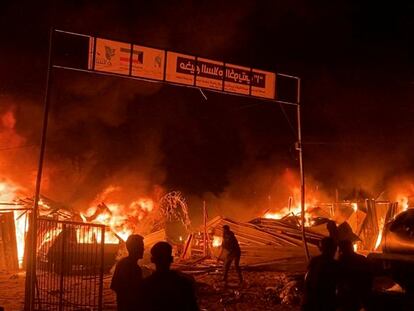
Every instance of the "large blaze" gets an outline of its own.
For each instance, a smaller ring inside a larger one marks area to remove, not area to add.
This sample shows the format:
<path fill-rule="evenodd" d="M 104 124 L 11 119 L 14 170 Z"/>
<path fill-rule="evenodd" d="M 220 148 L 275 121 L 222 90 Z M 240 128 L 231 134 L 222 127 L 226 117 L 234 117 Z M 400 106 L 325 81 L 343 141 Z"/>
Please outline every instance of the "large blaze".
<path fill-rule="evenodd" d="M 291 190 L 289 191 L 291 194 L 288 201 L 288 205 L 280 209 L 276 210 L 276 208 L 272 208 L 263 215 L 264 218 L 271 219 L 281 219 L 286 216 L 290 215 L 299 216 L 301 215 L 301 207 L 300 198 L 301 194 L 300 192 L 300 188 L 296 186 L 291 186 Z M 308 226 L 311 224 L 311 220 L 312 216 L 309 210 L 318 203 L 318 197 L 312 194 L 308 197 L 304 205 L 305 211 L 305 225 Z"/>
<path fill-rule="evenodd" d="M 112 233 L 108 233 L 105 237 L 106 243 L 118 243 L 120 238 L 124 242 L 131 233 L 142 232 L 146 229 L 139 226 L 145 226 L 145 221 L 150 213 L 154 210 L 154 201 L 148 197 L 138 197 L 130 200 L 123 198 L 122 203 L 116 201 L 123 192 L 122 188 L 118 186 L 109 186 L 101 193 L 95 199 L 85 213 L 81 213 L 81 216 L 84 221 L 106 225 L 111 228 Z"/>
<path fill-rule="evenodd" d="M 150 195 L 144 192 L 124 188 L 126 183 L 122 181 L 118 184 L 114 183 L 102 187 L 94 199 L 82 207 L 78 205 L 72 207 L 79 213 L 78 221 L 107 225 L 108 229 L 105 233 L 105 243 L 112 244 L 117 244 L 121 241 L 125 241 L 131 233 L 148 234 L 163 216 L 159 204 L 159 196 Z M 29 228 L 28 215 L 32 204 L 20 205 L 21 199 L 31 198 L 36 172 L 35 166 L 27 164 L 27 157 L 37 158 L 25 150 L 18 147 L 23 146 L 27 140 L 15 131 L 16 121 L 13 107 L 0 114 L 0 148 L 7 148 L 6 152 L 0 152 L 0 211 L 9 211 L 15 208 L 20 210 L 13 210 L 15 223 L 18 259 L 20 267 L 22 267 L 25 247 L 25 239 Z M 287 190 L 284 194 L 288 197 L 272 201 L 268 199 L 268 209 L 262 217 L 270 219 L 281 219 L 288 215 L 300 216 L 301 212 L 300 199 L 300 190 L 297 179 L 291 170 L 287 170 L 280 181 Z M 398 202 L 398 211 L 402 212 L 409 208 L 409 198 L 414 192 L 414 183 L 406 182 L 392 185 L 389 199 Z M 306 227 L 312 225 L 313 207 L 328 199 L 326 195 L 321 195 L 308 190 L 305 206 L 305 213 Z M 100 242 L 101 237 L 91 229 L 88 233 L 77 232 L 77 243 L 89 243 Z M 375 240 L 375 250 L 380 249 L 385 221 L 385 217 L 381 217 L 378 224 L 378 235 Z M 41 198 L 39 206 L 43 217 L 50 208 Z M 222 242 L 221 236 L 214 236 L 211 242 L 213 247 L 219 247 Z M 350 203 L 354 213 L 358 212 L 358 203 Z M 53 185 L 45 174 L 47 187 L 53 189 Z M 43 242 L 47 242 L 48 236 L 56 235 L 57 231 L 47 235 Z M 355 250 L 359 249 L 360 245 L 354 244 Z M 283 205 L 280 200 L 289 202 Z"/>

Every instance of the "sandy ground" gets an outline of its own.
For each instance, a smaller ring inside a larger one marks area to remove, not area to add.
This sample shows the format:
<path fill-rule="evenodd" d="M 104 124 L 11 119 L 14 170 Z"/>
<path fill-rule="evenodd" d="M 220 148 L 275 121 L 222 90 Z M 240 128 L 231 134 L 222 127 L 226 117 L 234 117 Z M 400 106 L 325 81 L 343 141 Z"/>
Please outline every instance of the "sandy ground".
<path fill-rule="evenodd" d="M 202 274 L 195 276 L 197 283 L 199 302 L 201 310 L 206 310 L 210 311 L 217 310 L 247 310 L 256 311 L 277 310 L 295 311 L 300 309 L 296 304 L 283 304 L 278 294 L 283 287 L 282 285 L 286 285 L 289 281 L 285 274 L 277 272 L 244 272 L 245 283 L 240 288 L 236 283 L 236 276 L 231 274 L 229 280 L 229 287 L 225 290 L 221 281 L 221 273 L 214 272 L 207 274 Z M 18 311 L 23 309 L 25 274 L 22 272 L 17 274 L 3 273 L 0 272 L 0 306 L 4 307 L 6 311 Z M 104 279 L 104 310 L 116 310 L 115 297 L 113 293 L 109 288 L 111 275 L 106 275 Z"/>
<path fill-rule="evenodd" d="M 6 311 L 15 311 L 23 309 L 24 293 L 25 273 L 21 272 L 16 274 L 12 274 L 4 272 L 0 272 L 0 306 L 4 307 Z"/>

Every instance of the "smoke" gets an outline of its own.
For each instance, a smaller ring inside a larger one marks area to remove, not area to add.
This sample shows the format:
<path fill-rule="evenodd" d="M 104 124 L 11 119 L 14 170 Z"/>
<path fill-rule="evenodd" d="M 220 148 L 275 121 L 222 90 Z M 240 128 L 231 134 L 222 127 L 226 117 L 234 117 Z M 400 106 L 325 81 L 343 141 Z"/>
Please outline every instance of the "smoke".
<path fill-rule="evenodd" d="M 408 105 L 413 92 L 395 82 L 376 84 L 386 76 L 383 72 L 370 74 L 372 67 L 379 68 L 378 63 L 356 71 L 352 58 L 347 58 L 348 63 L 336 60 L 336 54 L 344 57 L 351 53 L 346 14 L 338 16 L 299 1 L 292 4 L 276 4 L 245 2 L 202 3 L 195 8 L 192 1 L 184 1 L 177 7 L 173 4 L 137 1 L 132 3 L 101 2 L 97 4 L 74 5 L 68 2 L 43 6 L 39 3 L 27 4 L 27 13 L 22 13 L 17 4 L 6 7 L 10 17 L 2 21 L 7 40 L 0 63 L 2 70 L 0 78 L 0 167 L 3 174 L 25 188 L 28 195 L 32 194 L 37 166 L 42 116 L 43 83 L 46 70 L 47 32 L 50 26 L 173 50 L 243 64 L 253 64 L 271 70 L 297 71 L 303 77 L 305 160 L 309 196 L 332 201 L 338 189 L 341 198 L 346 198 L 355 188 L 364 190 L 374 197 L 389 189 L 388 199 L 397 195 L 401 175 L 407 176 L 401 187 L 410 189 L 409 182 L 413 169 L 410 159 L 410 123 L 401 121 L 401 116 L 411 114 Z M 294 135 L 277 107 L 255 101 L 208 94 L 207 102 L 194 90 L 179 90 L 169 86 L 55 70 L 53 77 L 51 109 L 42 193 L 58 201 L 83 209 L 111 184 L 125 190 L 120 199 L 141 195 L 154 197 L 158 191 L 180 190 L 187 196 L 195 218 L 199 217 L 203 199 L 207 203 L 213 214 L 247 218 L 257 215 L 269 208 L 276 209 L 286 206 L 289 196 L 296 197 L 299 184 L 296 153 L 293 147 Z M 29 22 L 33 28 L 30 36 L 26 34 Z M 335 47 L 341 50 L 340 54 L 330 52 Z M 396 109 L 394 103 L 401 103 L 402 109 Z M 287 112 L 290 120 L 294 120 L 294 114 Z M 372 80 L 372 85 L 360 82 Z M 316 32 L 324 34 L 315 39 Z M 278 44 L 272 47 L 273 38 Z M 366 55 L 371 55 L 365 46 Z"/>

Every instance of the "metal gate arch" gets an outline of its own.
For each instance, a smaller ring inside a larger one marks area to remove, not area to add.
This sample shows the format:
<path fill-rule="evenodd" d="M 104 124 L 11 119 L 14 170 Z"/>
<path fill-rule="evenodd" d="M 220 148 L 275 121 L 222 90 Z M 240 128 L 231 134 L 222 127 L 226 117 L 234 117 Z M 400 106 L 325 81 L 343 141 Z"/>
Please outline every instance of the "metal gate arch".
<path fill-rule="evenodd" d="M 102 310 L 103 279 L 104 267 L 105 225 L 66 221 L 61 221 L 45 218 L 38 218 L 36 262 L 34 310 L 61 311 Z"/>
<path fill-rule="evenodd" d="M 120 74 L 116 74 L 91 70 L 86 70 L 72 67 L 55 65 L 53 57 L 53 36 L 55 32 L 64 33 L 81 37 L 92 37 L 88 35 L 51 28 L 49 38 L 48 66 L 46 80 L 44 102 L 43 120 L 40 145 L 38 167 L 35 186 L 34 201 L 32 217 L 31 228 L 29 235 L 29 243 L 32 251 L 28 254 L 26 278 L 26 294 L 25 310 L 34 311 L 35 300 L 42 301 L 37 298 L 39 292 L 36 288 L 40 288 L 36 273 L 38 272 L 37 263 L 36 252 L 38 248 L 36 244 L 38 240 L 35 234 L 39 232 L 37 227 L 41 225 L 38 218 L 39 212 L 39 204 L 45 154 L 49 112 L 50 107 L 51 93 L 52 69 L 58 69 L 69 70 L 92 73 L 110 76 L 121 76 Z M 288 105 L 296 107 L 297 125 L 297 136 L 296 149 L 298 152 L 299 160 L 301 199 L 301 212 L 302 234 L 303 246 L 307 260 L 309 260 L 309 253 L 306 241 L 305 220 L 305 178 L 303 158 L 303 151 L 301 121 L 301 100 L 300 96 L 301 92 L 301 79 L 295 76 L 278 73 L 276 75 L 296 81 L 296 98 L 293 100 L 282 100 L 266 98 L 260 98 L 260 100 L 276 103 L 280 105 Z M 202 90 L 198 85 L 180 85 L 176 83 L 168 82 L 170 84 Z M 132 77 L 130 75 L 126 78 L 137 80 L 141 80 L 154 82 L 153 80 L 144 78 Z M 219 90 L 209 89 L 209 91 L 221 93 L 227 93 Z M 232 95 L 244 96 L 246 95 L 232 93 Z M 103 255 L 103 244 L 101 239 L 102 249 L 102 257 Z M 165 83 L 168 81 L 156 81 L 161 83 Z M 94 51 L 93 58 L 97 54 Z M 133 49 L 131 49 L 131 56 L 133 53 Z M 64 310 L 62 309 L 52 309 L 55 310 Z M 130 74 L 132 67 L 130 65 Z M 251 87 L 249 93 L 251 95 Z M 132 57 L 130 58 L 131 65 Z"/>

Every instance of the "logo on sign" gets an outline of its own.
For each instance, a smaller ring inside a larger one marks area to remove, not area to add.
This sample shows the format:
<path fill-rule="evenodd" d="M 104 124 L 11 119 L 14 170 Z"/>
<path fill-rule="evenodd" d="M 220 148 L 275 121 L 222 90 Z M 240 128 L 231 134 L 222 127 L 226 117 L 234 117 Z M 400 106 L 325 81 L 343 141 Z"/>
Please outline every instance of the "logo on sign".
<path fill-rule="evenodd" d="M 105 57 L 107 61 L 107 64 L 111 65 L 111 60 L 114 55 L 115 57 L 115 48 L 113 48 L 109 46 L 105 46 Z"/>
<path fill-rule="evenodd" d="M 154 67 L 157 68 L 161 68 L 162 59 L 160 55 L 157 55 L 154 59 Z"/>

